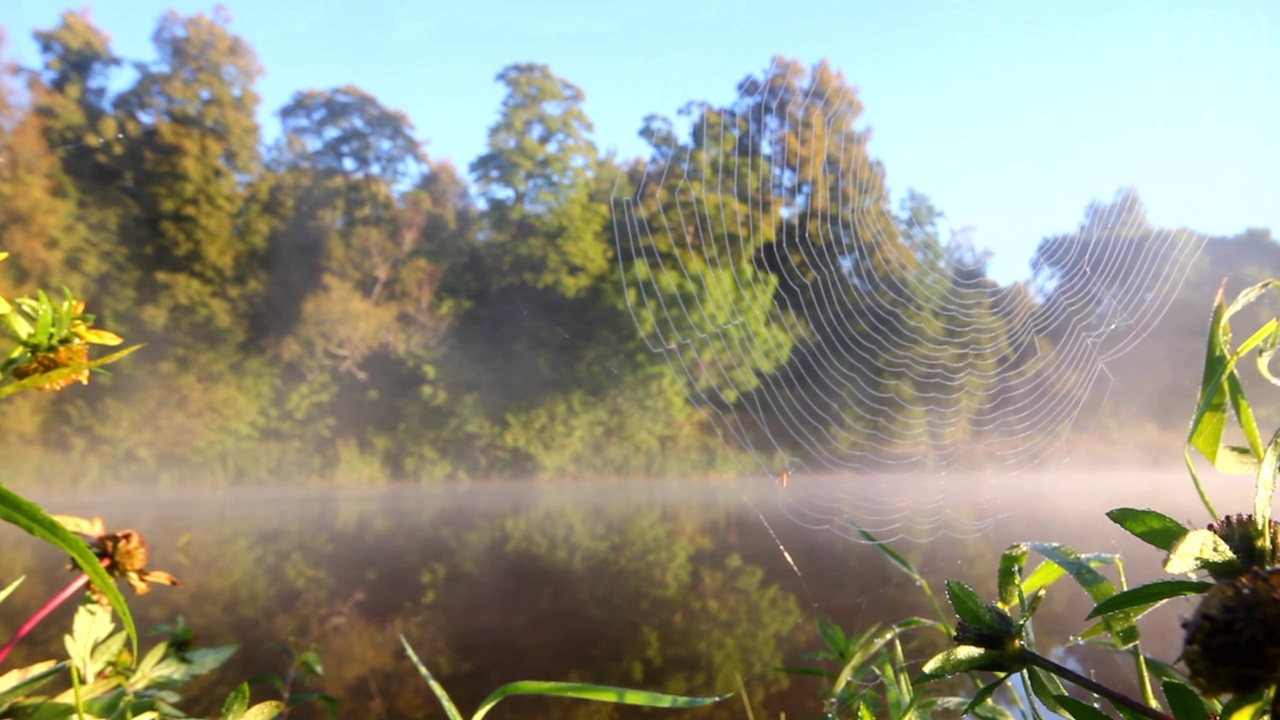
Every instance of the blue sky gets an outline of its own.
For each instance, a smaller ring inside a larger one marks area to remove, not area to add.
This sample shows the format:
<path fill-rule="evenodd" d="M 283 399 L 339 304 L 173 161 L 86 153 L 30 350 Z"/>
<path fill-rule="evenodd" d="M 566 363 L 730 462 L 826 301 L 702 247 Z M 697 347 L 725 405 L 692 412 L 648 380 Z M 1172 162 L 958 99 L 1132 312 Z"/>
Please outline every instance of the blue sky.
<path fill-rule="evenodd" d="M 1004 280 L 1020 278 L 1040 236 L 1074 229 L 1090 199 L 1108 199 L 1120 185 L 1137 185 L 1155 222 L 1226 235 L 1254 225 L 1280 229 L 1280 69 L 1277 65 L 1280 6 L 1267 2 L 1202 1 L 1029 3 L 1017 0 L 859 2 L 855 0 L 611 1 L 445 0 L 227 0 L 235 30 L 255 47 L 267 73 L 260 83 L 263 129 L 271 136 L 279 125 L 273 115 L 299 89 L 355 83 L 412 118 L 431 155 L 465 165 L 481 152 L 503 93 L 493 76 L 510 62 L 540 62 L 584 89 L 597 143 L 627 156 L 644 153 L 636 132 L 646 113 L 672 114 L 689 99 L 728 102 L 739 78 L 763 70 L 775 53 L 811 63 L 826 57 L 861 91 L 865 123 L 874 129 L 871 152 L 885 162 L 895 199 L 910 186 L 929 194 L 954 226 L 972 225 L 977 242 L 995 251 L 992 273 Z M 112 36 L 117 54 L 132 59 L 152 59 L 150 35 L 165 8 L 187 13 L 213 9 L 206 1 L 101 0 L 90 5 L 96 22 Z M 53 26 L 67 6 L 46 0 L 6 0 L 0 21 L 10 37 L 7 52 L 28 65 L 38 61 L 30 31 Z"/>

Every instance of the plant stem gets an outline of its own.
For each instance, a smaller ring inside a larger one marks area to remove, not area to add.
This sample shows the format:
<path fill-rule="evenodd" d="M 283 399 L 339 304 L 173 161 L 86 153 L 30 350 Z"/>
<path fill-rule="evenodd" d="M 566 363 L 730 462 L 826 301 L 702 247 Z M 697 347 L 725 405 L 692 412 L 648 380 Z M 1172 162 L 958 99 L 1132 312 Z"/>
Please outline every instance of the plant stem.
<path fill-rule="evenodd" d="M 54 610 L 69 598 L 74 595 L 88 583 L 89 578 L 87 574 L 81 573 L 79 576 L 37 610 L 17 631 L 13 636 L 0 650 L 0 663 L 3 663 L 14 647 Z M 106 564 L 108 560 L 104 558 L 102 562 Z"/>
<path fill-rule="evenodd" d="M 1071 682 L 1112 702 L 1152 720 L 1175 720 L 1174 717 L 1133 699 L 1122 693 L 1110 688 L 1034 652 L 1026 652 L 1026 659 L 1031 664 Z"/>

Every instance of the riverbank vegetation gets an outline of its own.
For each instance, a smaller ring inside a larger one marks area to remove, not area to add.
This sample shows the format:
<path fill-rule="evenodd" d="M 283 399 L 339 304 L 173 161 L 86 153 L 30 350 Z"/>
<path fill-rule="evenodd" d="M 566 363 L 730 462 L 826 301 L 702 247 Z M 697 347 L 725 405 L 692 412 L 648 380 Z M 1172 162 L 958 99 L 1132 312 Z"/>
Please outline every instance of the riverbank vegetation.
<path fill-rule="evenodd" d="M 1079 229 L 1032 239 L 1037 285 L 1020 289 L 991 279 L 971 236 L 942 237 L 942 209 L 914 190 L 892 199 L 863 129 L 856 89 L 825 62 L 809 67 L 781 58 L 743 80 L 728 105 L 691 101 L 675 121 L 657 113 L 636 121 L 652 157 L 620 158 L 596 147 L 581 88 L 538 63 L 510 65 L 496 76 L 506 90 L 484 154 L 463 165 L 429 155 L 412 120 L 356 86 L 301 90 L 278 114 L 280 124 L 265 142 L 255 85 L 264 68 L 224 14 L 165 15 L 155 30 L 156 61 L 130 64 L 87 14 L 70 12 L 59 26 L 38 32 L 40 67 L 6 67 L 0 105 L 0 225 L 11 258 L 0 280 L 11 295 L 66 283 L 93 299 L 89 310 L 147 349 L 83 393 L 21 397 L 1 421 L 5 480 L 80 483 L 131 481 L 235 483 L 267 477 L 357 484 L 399 479 L 555 477 L 654 477 L 741 471 L 751 450 L 779 468 L 898 437 L 924 456 L 982 446 L 981 421 L 947 416 L 957 435 L 916 444 L 914 414 L 838 405 L 860 402 L 818 384 L 790 387 L 788 378 L 815 373 L 814 343 L 868 354 L 867 391 L 915 407 L 935 388 L 901 375 L 914 364 L 1023 380 L 969 384 L 952 414 L 1009 403 L 1061 337 L 1095 321 L 1108 290 L 1069 280 L 1101 275 L 1090 263 L 1162 237 L 1197 246 L 1193 230 L 1151 227 L 1132 188 L 1088 206 Z M 1247 283 L 1280 271 L 1280 248 L 1264 229 L 1208 240 L 1164 313 L 1129 354 L 1108 360 L 1097 397 L 1076 425 L 1102 440 L 1141 423 L 1154 449 L 1181 431 L 1181 408 L 1194 390 L 1173 372 L 1199 348 L 1203 301 L 1226 274 Z M 890 289 L 923 268 L 965 299 L 965 313 L 862 297 L 871 328 L 824 321 L 822 299 L 798 294 L 830 228 L 852 226 L 853 217 L 878 254 L 859 268 L 864 281 Z M 797 213 L 770 199 L 798 191 L 770 162 L 769 148 L 794 147 L 824 97 L 848 107 L 827 157 L 798 158 L 859 174 L 823 212 Z M 630 198 L 625 217 L 665 232 L 698 227 L 704 242 L 734 250 L 731 268 L 659 238 L 639 256 L 609 204 Z M 906 347 L 890 330 L 946 321 L 980 324 L 989 352 L 981 358 L 959 346 Z M 690 157 L 726 163 L 745 181 L 727 206 L 690 207 L 679 201 L 709 181 L 680 171 Z M 660 305 L 734 309 L 741 322 L 645 315 Z M 660 337 L 718 327 L 717 345 L 654 349 Z M 814 412 L 771 415 L 769 394 L 781 388 Z M 710 419 L 751 407 L 754 426 L 726 432 Z M 739 141 L 769 136 L 769 145 L 724 156 L 723 142 L 734 133 Z M 742 219 L 745 235 L 708 220 L 723 216 Z M 848 417 L 875 418 L 875 428 L 839 424 Z M 788 445 L 797 438 L 832 438 L 833 444 Z M 789 117 L 775 117 L 774 98 L 786 98 Z M 428 139 L 432 118 L 415 118 Z"/>

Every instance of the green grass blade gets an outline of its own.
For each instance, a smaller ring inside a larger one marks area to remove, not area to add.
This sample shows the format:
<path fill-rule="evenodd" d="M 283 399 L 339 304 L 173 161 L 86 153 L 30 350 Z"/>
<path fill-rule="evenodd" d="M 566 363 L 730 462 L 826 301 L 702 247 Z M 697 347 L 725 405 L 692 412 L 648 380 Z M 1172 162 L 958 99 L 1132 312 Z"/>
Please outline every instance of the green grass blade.
<path fill-rule="evenodd" d="M 501 700 L 514 695 L 532 695 L 580 699 L 639 707 L 666 708 L 694 708 L 707 706 L 731 697 L 732 693 L 707 697 L 690 697 L 592 684 L 537 681 L 519 681 L 502 686 L 485 699 L 471 719 L 480 720 Z"/>
<path fill-rule="evenodd" d="M 443 687 L 439 684 L 418 657 L 404 636 L 400 634 L 400 640 L 414 666 L 427 683 L 440 702 L 450 720 L 464 720 L 462 716 Z"/>
<path fill-rule="evenodd" d="M 922 582 L 923 578 L 910 562 L 886 543 L 880 540 L 868 531 L 851 522 L 851 524 L 864 539 L 871 543 L 885 555 L 891 563 L 913 579 Z"/>
<path fill-rule="evenodd" d="M 1053 543 L 1032 543 L 1031 547 L 1047 559 L 1060 566 L 1075 580 L 1097 604 L 1116 594 L 1115 588 L 1109 580 L 1095 569 L 1089 562 L 1067 546 Z M 1127 647 L 1138 640 L 1138 631 L 1132 620 L 1123 613 L 1117 613 L 1101 618 L 1119 647 Z"/>
<path fill-rule="evenodd" d="M 67 531 L 64 527 L 45 513 L 41 507 L 0 485 L 0 520 L 12 524 L 68 553 L 76 564 L 87 574 L 95 587 L 100 591 L 117 613 L 130 638 L 134 657 L 138 655 L 138 637 L 135 624 L 124 597 L 113 579 L 101 565 L 98 559 L 83 540 Z"/>
<path fill-rule="evenodd" d="M 2 602 L 10 596 L 25 580 L 25 575 L 20 577 L 11 583 L 2 590 L 0 590 L 0 602 Z"/>

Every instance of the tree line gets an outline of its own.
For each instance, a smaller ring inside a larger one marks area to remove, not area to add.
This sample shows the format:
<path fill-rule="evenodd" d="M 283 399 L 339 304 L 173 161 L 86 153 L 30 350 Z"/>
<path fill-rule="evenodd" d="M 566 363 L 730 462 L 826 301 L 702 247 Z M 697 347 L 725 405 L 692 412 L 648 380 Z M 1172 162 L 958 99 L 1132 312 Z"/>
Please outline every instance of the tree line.
<path fill-rule="evenodd" d="M 269 475 L 360 482 L 392 478 L 673 475 L 742 469 L 748 445 L 814 461 L 867 447 L 921 456 L 983 445 L 995 416 L 1037 394 L 1068 394 L 1036 370 L 1114 294 L 1100 293 L 1088 259 L 1154 238 L 1133 190 L 1089 207 L 1079 233 L 1043 239 L 1033 265 L 1051 284 L 1003 286 L 986 276 L 984 255 L 963 236 L 941 238 L 941 211 L 914 190 L 892 205 L 882 163 L 869 154 L 857 91 L 825 61 L 810 67 L 780 57 L 743 80 L 727 106 L 693 101 L 682 109 L 686 124 L 655 114 L 640 123 L 650 158 L 618 158 L 595 147 L 580 88 L 535 63 L 508 65 L 496 78 L 507 90 L 484 153 L 464 169 L 427 155 L 410 119 L 356 86 L 301 91 L 279 112 L 280 140 L 265 144 L 257 121 L 259 60 L 222 13 L 162 16 L 153 37 L 157 61 L 125 63 L 87 13 L 67 12 L 57 27 L 36 32 L 40 67 L 6 67 L 0 101 L 0 247 L 13 253 L 2 280 L 11 291 L 67 285 L 91 300 L 100 324 L 148 346 L 135 360 L 77 394 L 23 398 L 1 421 L 9 474 L 48 473 L 74 455 L 78 476 L 235 479 Z M 1212 273 L 1273 272 L 1280 256 L 1265 230 L 1213 242 L 1174 302 L 1208 304 Z M 793 413 L 732 413 L 782 396 L 808 409 L 798 432 Z M 1181 343 L 1204 332 L 1155 326 L 1144 342 Z M 1137 221 L 1083 230 L 1122 205 Z M 712 419 L 726 414 L 753 419 L 727 435 Z M 860 409 L 842 386 L 864 387 L 877 406 Z M 116 81 L 127 64 L 137 75 L 125 89 Z M 868 359 L 831 369 L 831 356 Z M 1134 397 L 1153 393 L 1137 372 Z"/>

